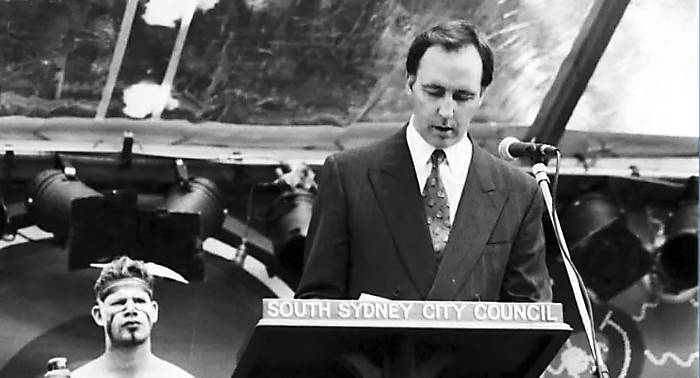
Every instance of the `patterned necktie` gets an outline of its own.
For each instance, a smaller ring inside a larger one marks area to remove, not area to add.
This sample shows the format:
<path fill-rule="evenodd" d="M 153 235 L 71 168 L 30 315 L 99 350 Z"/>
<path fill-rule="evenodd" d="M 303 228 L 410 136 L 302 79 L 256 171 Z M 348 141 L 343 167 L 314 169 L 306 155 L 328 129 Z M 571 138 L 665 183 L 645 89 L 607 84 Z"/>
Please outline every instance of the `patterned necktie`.
<path fill-rule="evenodd" d="M 435 149 L 430 158 L 432 166 L 431 171 L 424 188 L 422 194 L 424 202 L 428 225 L 436 257 L 440 259 L 448 240 L 451 227 L 450 218 L 450 210 L 447 195 L 439 173 L 439 166 L 446 159 L 445 152 L 441 149 Z"/>

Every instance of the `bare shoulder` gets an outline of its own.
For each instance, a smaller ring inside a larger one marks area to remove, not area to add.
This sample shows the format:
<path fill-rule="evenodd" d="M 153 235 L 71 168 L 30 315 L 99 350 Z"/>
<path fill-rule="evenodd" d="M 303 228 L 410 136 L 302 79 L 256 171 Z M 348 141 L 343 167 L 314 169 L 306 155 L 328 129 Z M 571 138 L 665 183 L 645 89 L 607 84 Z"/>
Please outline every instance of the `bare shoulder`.
<path fill-rule="evenodd" d="M 87 363 L 76 369 L 71 372 L 71 378 L 89 378 L 99 376 L 101 376 L 104 371 L 104 367 L 102 369 L 101 358 L 98 358 Z"/>
<path fill-rule="evenodd" d="M 183 369 L 171 363 L 157 357 L 149 363 L 148 367 L 140 371 L 136 376 L 153 377 L 186 378 L 193 378 L 195 377 Z M 91 361 L 70 373 L 72 378 L 119 377 L 123 376 L 123 372 L 110 371 L 106 367 L 102 358 Z"/>
<path fill-rule="evenodd" d="M 165 376 L 175 378 L 194 378 L 194 376 L 188 372 L 174 364 L 164 360 L 160 358 L 156 358 L 155 362 L 155 366 L 157 370 L 158 376 Z"/>

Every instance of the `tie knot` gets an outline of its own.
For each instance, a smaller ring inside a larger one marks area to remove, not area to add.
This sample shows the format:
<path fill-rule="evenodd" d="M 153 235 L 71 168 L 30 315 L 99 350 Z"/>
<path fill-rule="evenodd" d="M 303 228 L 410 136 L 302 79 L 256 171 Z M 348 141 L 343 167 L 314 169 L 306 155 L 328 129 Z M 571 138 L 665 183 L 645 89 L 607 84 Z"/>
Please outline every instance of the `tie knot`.
<path fill-rule="evenodd" d="M 431 155 L 430 159 L 433 166 L 437 168 L 446 158 L 446 157 L 445 153 L 443 149 L 435 149 Z"/>

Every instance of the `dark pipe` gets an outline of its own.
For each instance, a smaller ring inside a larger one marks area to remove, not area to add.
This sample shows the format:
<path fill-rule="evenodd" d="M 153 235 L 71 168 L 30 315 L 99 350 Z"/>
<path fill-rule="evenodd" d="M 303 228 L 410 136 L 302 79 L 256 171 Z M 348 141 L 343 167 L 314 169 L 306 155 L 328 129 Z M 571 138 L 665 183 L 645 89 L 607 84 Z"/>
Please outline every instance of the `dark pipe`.
<path fill-rule="evenodd" d="M 44 230 L 64 237 L 68 234 L 74 202 L 81 201 L 87 199 L 102 198 L 103 195 L 89 187 L 80 181 L 68 177 L 62 172 L 58 170 L 45 170 L 36 175 L 29 184 L 27 190 L 27 200 L 26 204 L 27 210 L 35 219 L 38 226 Z"/>
<path fill-rule="evenodd" d="M 173 187 L 166 197 L 166 209 L 172 213 L 179 213 L 200 214 L 201 234 L 202 239 L 210 236 L 216 233 L 221 227 L 224 217 L 224 197 L 216 184 L 211 180 L 201 177 L 197 177 L 189 180 L 184 184 Z"/>

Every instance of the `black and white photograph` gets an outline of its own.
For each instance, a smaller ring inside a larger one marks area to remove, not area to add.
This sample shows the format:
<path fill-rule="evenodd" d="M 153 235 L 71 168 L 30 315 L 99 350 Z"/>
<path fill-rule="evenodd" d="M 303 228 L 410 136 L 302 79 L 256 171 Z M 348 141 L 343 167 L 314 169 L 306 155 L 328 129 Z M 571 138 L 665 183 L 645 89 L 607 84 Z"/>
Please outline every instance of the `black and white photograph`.
<path fill-rule="evenodd" d="M 700 378 L 698 287 L 700 139 L 699 1 L 695 0 L 0 0 L 0 378 L 298 378 Z"/>

